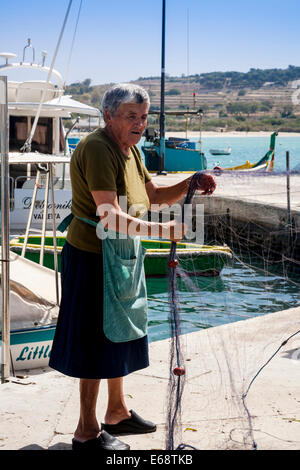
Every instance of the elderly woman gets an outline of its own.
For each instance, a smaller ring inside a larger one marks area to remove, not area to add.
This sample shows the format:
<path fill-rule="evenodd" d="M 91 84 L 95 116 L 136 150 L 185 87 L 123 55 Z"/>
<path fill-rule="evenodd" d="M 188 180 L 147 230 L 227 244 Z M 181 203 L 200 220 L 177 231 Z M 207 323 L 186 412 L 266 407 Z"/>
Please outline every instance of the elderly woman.
<path fill-rule="evenodd" d="M 144 212 L 150 209 L 150 204 L 173 204 L 184 196 L 188 187 L 189 179 L 169 187 L 156 187 L 141 159 L 137 145 L 146 127 L 150 100 L 147 92 L 139 86 L 127 84 L 114 86 L 104 94 L 102 105 L 105 127 L 94 131 L 79 143 L 72 156 L 70 170 L 72 185 L 72 210 L 73 218 L 68 230 L 67 239 L 62 254 L 62 294 L 60 310 L 50 361 L 51 367 L 67 375 L 80 378 L 80 416 L 71 446 L 76 450 L 101 449 L 125 450 L 130 448 L 113 435 L 147 433 L 156 431 L 156 424 L 142 418 L 132 410 L 128 410 L 123 396 L 123 377 L 149 365 L 147 331 L 147 305 L 141 246 L 138 238 L 126 236 L 130 233 L 137 233 L 142 236 L 150 235 L 154 228 L 161 237 L 176 241 L 183 237 L 183 224 L 174 222 L 162 223 L 149 222 L 141 219 Z M 108 403 L 101 429 L 95 415 L 100 379 L 108 379 Z M 203 175 L 202 188 L 213 192 L 215 184 L 211 176 Z M 120 196 L 126 197 L 127 208 L 121 207 Z M 127 212 L 130 207 L 135 207 L 134 217 Z M 130 257 L 126 256 L 126 250 L 130 250 Z M 113 232 L 117 237 L 109 237 Z"/>

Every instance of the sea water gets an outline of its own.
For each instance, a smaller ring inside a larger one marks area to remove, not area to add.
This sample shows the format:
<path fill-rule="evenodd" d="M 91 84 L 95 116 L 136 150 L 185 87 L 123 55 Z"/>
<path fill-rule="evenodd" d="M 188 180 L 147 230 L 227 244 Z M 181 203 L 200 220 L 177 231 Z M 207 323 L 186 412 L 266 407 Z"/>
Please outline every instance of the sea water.
<path fill-rule="evenodd" d="M 270 141 L 270 136 L 250 137 L 229 137 L 202 137 L 202 150 L 206 156 L 208 169 L 212 169 L 216 166 L 229 167 L 240 165 L 244 163 L 248 160 L 252 163 L 258 162 L 266 153 L 269 149 Z M 279 134 L 276 139 L 275 148 L 274 171 L 281 172 L 286 170 L 286 152 L 290 151 L 290 169 L 293 170 L 298 166 L 300 170 L 300 137 L 291 137 L 286 135 L 282 136 Z M 225 149 L 231 146 L 231 154 L 216 156 L 210 154 L 210 149 Z M 199 138 L 191 138 L 192 141 L 199 141 Z M 144 139 L 144 137 L 139 144 L 140 148 Z"/>
<path fill-rule="evenodd" d="M 284 278 L 280 274 L 268 273 L 259 266 L 252 266 L 233 260 L 231 264 L 223 269 L 220 276 L 209 278 L 202 277 L 179 280 L 178 287 L 178 300 L 182 321 L 181 325 L 182 333 L 187 333 L 234 321 L 241 320 L 290 308 L 300 305 L 299 291 L 300 279 L 289 280 Z M 212 168 L 217 165 L 225 167 L 243 164 L 248 159 L 252 164 L 262 158 L 269 149 L 270 137 L 229 137 L 206 137 L 202 139 L 202 148 L 207 158 L 208 168 Z M 149 341 L 161 340 L 169 337 L 170 331 L 168 320 L 169 311 L 168 296 L 168 278 L 148 278 L 147 283 L 149 302 Z M 286 171 L 286 151 L 290 151 L 290 170 L 300 166 L 300 137 L 279 136 L 276 140 L 275 153 L 275 171 Z M 231 155 L 216 156 L 210 155 L 209 150 L 213 148 L 227 148 L 232 147 Z"/>
<path fill-rule="evenodd" d="M 252 163 L 254 163 L 261 159 L 269 149 L 270 137 L 230 137 L 232 138 L 220 137 L 216 138 L 208 137 L 202 141 L 202 147 L 207 159 L 208 168 L 212 168 L 217 165 L 223 167 L 229 167 L 242 164 L 248 160 Z M 275 150 L 274 171 L 286 171 L 286 152 L 290 151 L 290 168 L 291 170 L 300 165 L 300 137 L 281 137 L 280 134 L 276 137 Z M 210 154 L 209 149 L 225 149 L 229 146 L 232 150 L 230 155 L 225 155 L 215 156 Z"/>
<path fill-rule="evenodd" d="M 250 266 L 235 260 L 231 264 L 223 269 L 221 275 L 215 278 L 191 278 L 190 281 L 195 285 L 192 289 L 190 282 L 179 281 L 178 300 L 181 313 L 181 323 L 182 333 L 187 333 L 214 326 L 234 321 L 241 320 L 290 308 L 300 305 L 299 289 L 300 279 L 289 280 L 278 274 L 267 273 L 259 266 Z M 264 156 L 269 149 L 270 136 L 250 137 L 202 137 L 202 150 L 206 157 L 209 170 L 217 165 L 223 167 L 229 167 L 243 164 L 248 160 L 253 164 Z M 168 300 L 168 279 L 153 279 L 147 279 L 147 284 L 149 300 L 149 337 L 151 342 L 169 337 L 170 331 L 168 320 L 169 309 Z M 281 172 L 286 170 L 286 151 L 290 152 L 290 169 L 300 169 L 300 137 L 288 136 L 279 134 L 276 139 L 274 172 Z M 225 149 L 229 146 L 232 150 L 230 155 L 215 156 L 210 154 L 209 149 Z M 193 142 L 200 139 L 192 138 Z"/>
<path fill-rule="evenodd" d="M 219 325 L 246 319 L 298 306 L 300 305 L 300 278 L 287 279 L 280 273 L 273 273 L 266 270 L 261 262 L 249 265 L 246 260 L 241 261 L 235 259 L 224 268 L 218 277 L 188 277 L 178 278 L 177 300 L 180 311 L 182 333 L 184 334 Z M 165 339 L 170 336 L 168 293 L 168 278 L 147 278 L 149 317 L 149 341 L 155 341 Z"/>

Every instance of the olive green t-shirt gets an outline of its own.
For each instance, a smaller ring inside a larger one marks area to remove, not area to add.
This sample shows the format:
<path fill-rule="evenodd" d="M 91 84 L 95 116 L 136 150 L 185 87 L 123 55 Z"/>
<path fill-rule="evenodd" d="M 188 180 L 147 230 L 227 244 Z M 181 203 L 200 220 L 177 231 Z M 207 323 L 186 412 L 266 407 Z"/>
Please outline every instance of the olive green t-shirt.
<path fill-rule="evenodd" d="M 145 185 L 151 178 L 141 159 L 140 153 L 136 146 L 131 147 L 129 156 L 125 155 L 119 148 L 106 134 L 104 130 L 99 128 L 80 141 L 72 155 L 70 165 L 70 173 L 72 188 L 72 213 L 76 216 L 83 217 L 98 222 L 99 218 L 96 214 L 96 205 L 90 191 L 116 191 L 120 202 L 120 196 L 127 197 L 127 208 L 123 206 L 126 199 L 122 198 L 121 208 L 127 210 L 133 205 L 138 210 L 130 215 L 143 216 L 142 207 L 145 213 L 149 209 L 150 204 Z M 101 240 L 97 237 L 95 228 L 82 221 L 74 218 L 69 227 L 67 235 L 67 241 L 76 248 L 87 251 L 97 253 L 101 252 Z"/>

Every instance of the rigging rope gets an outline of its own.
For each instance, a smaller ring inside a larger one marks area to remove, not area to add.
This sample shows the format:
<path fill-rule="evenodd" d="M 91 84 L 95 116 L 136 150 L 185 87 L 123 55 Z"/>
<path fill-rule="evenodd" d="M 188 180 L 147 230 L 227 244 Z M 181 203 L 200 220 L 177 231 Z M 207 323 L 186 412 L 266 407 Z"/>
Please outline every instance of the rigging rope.
<path fill-rule="evenodd" d="M 70 52 L 67 65 L 65 74 L 65 78 L 63 87 L 65 88 L 66 86 L 67 76 L 68 76 L 71 59 L 71 58 L 73 51 L 75 40 L 76 35 L 79 21 L 80 15 L 81 14 L 82 2 L 84 0 L 80 0 L 80 4 L 77 17 L 76 23 L 75 27 L 72 41 L 71 45 Z"/>
<path fill-rule="evenodd" d="M 44 87 L 41 97 L 37 112 L 32 126 L 31 131 L 26 141 L 21 149 L 22 152 L 31 152 L 31 145 L 34 134 L 37 126 L 38 120 L 40 116 L 42 105 L 44 101 L 46 92 L 46 87 Z M 50 82 L 50 80 L 56 59 L 65 28 L 71 7 L 73 0 L 69 0 L 69 4 L 67 10 L 63 24 L 59 37 L 55 51 L 49 71 L 47 76 L 46 85 Z"/>

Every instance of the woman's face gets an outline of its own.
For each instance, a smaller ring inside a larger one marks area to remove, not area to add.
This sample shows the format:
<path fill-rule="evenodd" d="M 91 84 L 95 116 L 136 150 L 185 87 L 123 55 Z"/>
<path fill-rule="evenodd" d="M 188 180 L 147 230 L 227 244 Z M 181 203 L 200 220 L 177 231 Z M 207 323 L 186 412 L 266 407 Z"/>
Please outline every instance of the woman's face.
<path fill-rule="evenodd" d="M 141 138 L 146 127 L 149 107 L 148 103 L 125 103 L 120 105 L 116 112 L 112 115 L 106 110 L 106 125 L 113 134 L 115 138 L 119 143 L 121 147 L 129 147 L 137 144 Z"/>

